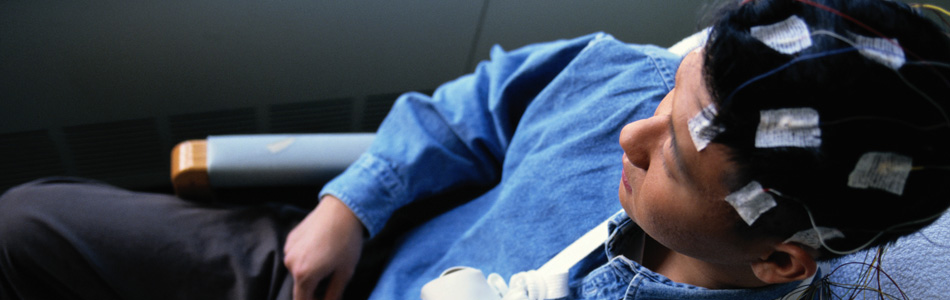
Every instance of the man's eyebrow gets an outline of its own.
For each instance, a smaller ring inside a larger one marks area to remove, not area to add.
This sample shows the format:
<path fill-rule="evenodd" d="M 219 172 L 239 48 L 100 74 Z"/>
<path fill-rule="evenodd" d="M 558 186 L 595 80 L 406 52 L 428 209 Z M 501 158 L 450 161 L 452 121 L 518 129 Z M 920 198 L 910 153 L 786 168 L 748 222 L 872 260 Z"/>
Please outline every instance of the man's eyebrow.
<path fill-rule="evenodd" d="M 682 158 L 682 154 L 679 149 L 674 126 L 672 111 L 668 123 L 669 134 L 671 137 L 671 146 L 673 154 L 673 159 L 677 168 L 682 175 L 681 178 L 685 178 L 688 183 L 693 184 L 692 178 L 686 167 L 685 163 Z"/>

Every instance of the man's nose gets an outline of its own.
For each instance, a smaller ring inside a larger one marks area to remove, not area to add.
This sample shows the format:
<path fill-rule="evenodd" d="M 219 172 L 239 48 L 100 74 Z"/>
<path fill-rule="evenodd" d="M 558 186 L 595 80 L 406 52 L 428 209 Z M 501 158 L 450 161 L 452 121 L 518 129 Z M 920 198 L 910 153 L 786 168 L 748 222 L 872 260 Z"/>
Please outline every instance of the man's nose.
<path fill-rule="evenodd" d="M 652 156 L 665 138 L 666 134 L 666 126 L 669 116 L 667 115 L 660 115 L 627 124 L 621 131 L 620 140 L 620 144 L 623 149 L 628 160 L 635 166 L 645 170 L 649 168 L 650 160 Z"/>

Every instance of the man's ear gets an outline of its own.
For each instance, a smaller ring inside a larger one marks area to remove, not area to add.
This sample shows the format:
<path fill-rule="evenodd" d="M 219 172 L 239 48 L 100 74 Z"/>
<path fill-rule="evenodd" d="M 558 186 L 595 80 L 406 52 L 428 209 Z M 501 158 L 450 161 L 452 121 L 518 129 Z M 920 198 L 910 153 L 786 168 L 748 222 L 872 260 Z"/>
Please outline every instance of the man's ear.
<path fill-rule="evenodd" d="M 798 244 L 792 243 L 780 243 L 775 246 L 773 251 L 756 261 L 752 263 L 751 267 L 755 275 L 761 280 L 766 283 L 773 284 L 803 280 L 815 274 L 817 270 L 817 265 L 814 259 L 813 251 L 808 251 Z"/>

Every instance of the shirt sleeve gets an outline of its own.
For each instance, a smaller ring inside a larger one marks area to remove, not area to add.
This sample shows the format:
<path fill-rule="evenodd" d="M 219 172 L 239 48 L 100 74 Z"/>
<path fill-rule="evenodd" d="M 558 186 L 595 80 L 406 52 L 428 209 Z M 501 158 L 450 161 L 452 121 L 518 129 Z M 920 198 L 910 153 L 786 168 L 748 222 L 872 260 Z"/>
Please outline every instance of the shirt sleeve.
<path fill-rule="evenodd" d="M 498 45 L 492 49 L 490 61 L 480 63 L 475 72 L 442 85 L 430 96 L 418 93 L 410 93 L 400 96 L 378 130 L 375 140 L 368 150 L 344 172 L 324 186 L 320 195 L 330 194 L 342 200 L 364 224 L 371 236 L 379 232 L 394 211 L 417 199 L 421 199 L 460 187 L 489 189 L 499 181 L 506 150 L 522 115 L 528 105 L 570 62 L 597 34 L 580 38 L 533 45 L 506 53 Z"/>

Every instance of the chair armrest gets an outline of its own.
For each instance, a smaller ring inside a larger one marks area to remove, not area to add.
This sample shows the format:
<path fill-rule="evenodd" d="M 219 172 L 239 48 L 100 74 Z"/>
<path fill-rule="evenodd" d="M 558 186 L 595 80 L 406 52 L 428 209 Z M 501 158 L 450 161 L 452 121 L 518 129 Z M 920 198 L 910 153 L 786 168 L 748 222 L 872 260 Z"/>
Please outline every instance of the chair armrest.
<path fill-rule="evenodd" d="M 190 199 L 210 199 L 212 194 L 208 172 L 207 149 L 207 140 L 189 140 L 180 143 L 173 148 L 171 160 L 171 180 L 176 194 L 183 198 Z"/>
<path fill-rule="evenodd" d="M 211 136 L 206 140 L 194 140 L 183 142 L 173 149 L 172 166 L 172 182 L 178 195 L 183 198 L 197 200 L 212 198 L 216 190 L 288 187 L 318 187 L 344 170 L 360 156 L 369 146 L 375 137 L 373 133 L 346 133 L 342 134 L 263 134 Z"/>

